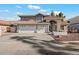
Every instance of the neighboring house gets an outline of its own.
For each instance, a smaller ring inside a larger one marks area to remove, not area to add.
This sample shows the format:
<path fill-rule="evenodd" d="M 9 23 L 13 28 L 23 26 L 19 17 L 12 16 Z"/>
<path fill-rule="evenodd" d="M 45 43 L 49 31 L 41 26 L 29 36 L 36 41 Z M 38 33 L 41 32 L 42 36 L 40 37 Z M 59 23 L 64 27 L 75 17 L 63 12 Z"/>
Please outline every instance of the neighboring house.
<path fill-rule="evenodd" d="M 20 19 L 21 17 L 20 21 L 17 22 L 17 31 L 20 32 L 35 32 L 39 33 L 37 32 L 41 33 L 45 33 L 46 31 L 46 33 L 55 31 L 56 32 L 67 32 L 67 26 L 68 24 L 64 17 L 60 17 L 47 15 L 44 15 L 40 13 L 33 15 L 19 15 Z M 51 29 L 52 29 L 52 30 L 51 31 Z"/>
<path fill-rule="evenodd" d="M 70 19 L 68 20 L 70 20 L 70 24 L 68 26 L 68 31 L 71 32 L 79 32 L 79 16 L 75 16 L 77 17 L 74 17 Z"/>
<path fill-rule="evenodd" d="M 9 27 L 9 23 L 5 21 L 1 20 L 0 21 L 0 30 L 2 33 L 7 32 L 7 28 Z"/>
<path fill-rule="evenodd" d="M 17 21 L 6 21 L 0 20 L 0 33 L 11 32 L 9 31 L 14 31 L 14 29 L 15 28 L 11 26 L 16 24 L 14 23 Z M 13 30 L 11 30 L 12 28 Z"/>

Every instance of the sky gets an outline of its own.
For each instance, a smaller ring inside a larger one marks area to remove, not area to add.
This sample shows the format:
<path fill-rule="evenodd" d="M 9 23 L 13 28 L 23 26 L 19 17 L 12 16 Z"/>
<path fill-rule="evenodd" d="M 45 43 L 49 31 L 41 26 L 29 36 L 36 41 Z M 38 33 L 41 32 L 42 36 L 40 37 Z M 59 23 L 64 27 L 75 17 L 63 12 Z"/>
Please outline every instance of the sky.
<path fill-rule="evenodd" d="M 28 14 L 26 15 L 31 14 L 35 14 L 40 13 L 49 15 L 51 11 L 54 11 L 55 14 L 58 14 L 59 12 L 63 12 L 66 17 L 66 19 L 69 19 L 76 16 L 79 16 L 79 4 L 0 4 L 0 19 L 3 20 L 10 20 L 15 21 L 20 19 L 18 15 L 23 14 Z"/>

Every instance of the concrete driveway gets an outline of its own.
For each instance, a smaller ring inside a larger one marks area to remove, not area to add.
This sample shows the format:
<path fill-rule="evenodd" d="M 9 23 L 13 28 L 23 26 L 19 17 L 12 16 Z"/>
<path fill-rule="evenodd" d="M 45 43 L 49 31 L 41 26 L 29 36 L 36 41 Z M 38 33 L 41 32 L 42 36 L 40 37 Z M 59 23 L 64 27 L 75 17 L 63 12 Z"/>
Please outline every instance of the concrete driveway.
<path fill-rule="evenodd" d="M 47 34 L 35 33 L 25 33 L 27 34 L 23 33 L 13 33 L 11 34 L 7 34 L 4 36 L 0 37 L 0 54 L 3 55 L 64 55 L 75 54 L 79 54 L 79 44 L 75 43 L 66 43 L 68 44 L 60 42 L 54 40 L 51 36 Z"/>
<path fill-rule="evenodd" d="M 21 54 L 21 55 L 25 54 L 29 55 L 29 54 L 33 55 L 40 54 L 39 52 L 38 54 L 37 48 L 35 48 L 39 46 L 36 46 L 42 44 L 39 42 L 42 42 L 44 40 L 48 41 L 53 40 L 53 38 L 46 34 L 30 33 L 9 33 L 7 34 L 3 35 L 5 36 L 0 37 L 0 54 L 10 54 L 10 55 L 14 54 L 18 55 L 16 54 Z M 42 47 L 41 45 L 40 47 Z"/>

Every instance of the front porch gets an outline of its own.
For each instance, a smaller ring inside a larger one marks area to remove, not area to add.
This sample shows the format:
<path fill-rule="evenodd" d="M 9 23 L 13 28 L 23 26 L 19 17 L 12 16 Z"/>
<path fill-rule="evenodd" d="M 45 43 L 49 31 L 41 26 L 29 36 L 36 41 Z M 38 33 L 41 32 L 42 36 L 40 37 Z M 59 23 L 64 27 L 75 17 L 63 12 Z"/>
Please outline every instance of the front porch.
<path fill-rule="evenodd" d="M 49 32 L 54 35 L 67 35 L 67 26 L 63 25 L 62 25 L 60 21 L 52 21 L 51 19 L 49 27 Z"/>

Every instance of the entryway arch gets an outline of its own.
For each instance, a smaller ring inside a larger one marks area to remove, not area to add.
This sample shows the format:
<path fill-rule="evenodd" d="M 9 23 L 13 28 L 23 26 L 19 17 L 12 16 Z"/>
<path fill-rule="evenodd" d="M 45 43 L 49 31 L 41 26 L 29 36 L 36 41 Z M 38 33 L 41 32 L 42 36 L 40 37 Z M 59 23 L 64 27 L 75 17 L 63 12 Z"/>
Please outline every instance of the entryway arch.
<path fill-rule="evenodd" d="M 50 21 L 49 30 L 50 32 L 57 31 L 57 22 L 53 20 Z"/>

